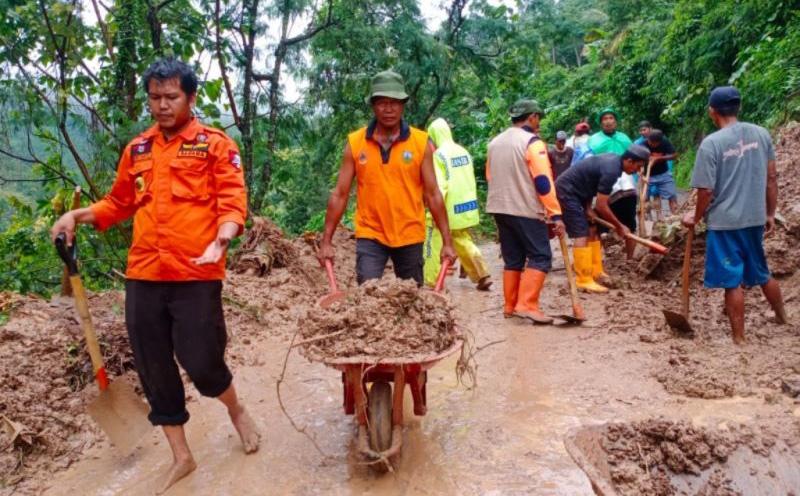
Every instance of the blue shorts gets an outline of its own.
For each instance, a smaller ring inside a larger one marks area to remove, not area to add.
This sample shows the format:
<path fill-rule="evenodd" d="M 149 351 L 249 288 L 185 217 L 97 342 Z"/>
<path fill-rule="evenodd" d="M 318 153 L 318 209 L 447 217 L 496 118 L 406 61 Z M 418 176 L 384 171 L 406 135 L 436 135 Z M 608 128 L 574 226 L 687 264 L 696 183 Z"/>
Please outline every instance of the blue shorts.
<path fill-rule="evenodd" d="M 659 197 L 663 199 L 670 200 L 677 197 L 677 193 L 675 183 L 672 175 L 668 172 L 654 176 L 651 176 L 649 180 L 648 194 L 648 198 Z"/>
<path fill-rule="evenodd" d="M 770 279 L 770 275 L 763 246 L 764 226 L 755 226 L 733 230 L 708 230 L 706 241 L 706 252 L 704 286 L 708 288 L 736 288 L 743 285 L 747 287 L 759 286 L 764 284 Z"/>

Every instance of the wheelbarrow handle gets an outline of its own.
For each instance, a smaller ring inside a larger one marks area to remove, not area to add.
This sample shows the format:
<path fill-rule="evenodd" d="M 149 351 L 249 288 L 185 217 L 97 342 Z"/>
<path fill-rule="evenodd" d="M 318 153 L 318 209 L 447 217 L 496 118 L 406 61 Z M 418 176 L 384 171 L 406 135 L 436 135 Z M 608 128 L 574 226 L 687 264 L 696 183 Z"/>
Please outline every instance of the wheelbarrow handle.
<path fill-rule="evenodd" d="M 331 292 L 332 293 L 338 292 L 338 287 L 335 276 L 331 259 L 325 259 L 325 267 Z"/>
<path fill-rule="evenodd" d="M 453 262 L 447 257 L 442 264 L 434 289 L 435 292 L 442 292 L 444 288 L 444 284 L 447 273 L 449 269 Z"/>
<path fill-rule="evenodd" d="M 71 277 L 78 274 L 77 256 L 77 244 L 73 238 L 72 246 L 67 246 L 67 241 L 66 234 L 62 232 L 57 235 L 55 241 L 54 241 L 57 252 L 65 264 Z"/>

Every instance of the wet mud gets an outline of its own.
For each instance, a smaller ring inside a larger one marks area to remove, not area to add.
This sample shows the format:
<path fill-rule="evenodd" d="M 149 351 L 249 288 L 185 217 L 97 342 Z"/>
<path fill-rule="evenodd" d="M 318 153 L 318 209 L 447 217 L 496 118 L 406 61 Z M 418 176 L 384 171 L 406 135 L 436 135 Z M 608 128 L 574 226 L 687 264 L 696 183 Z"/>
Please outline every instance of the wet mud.
<path fill-rule="evenodd" d="M 420 360 L 437 354 L 451 347 L 459 337 L 448 299 L 427 289 L 419 288 L 414 280 L 400 280 L 391 275 L 386 275 L 383 279 L 369 281 L 346 292 L 345 298 L 328 308 L 312 308 L 299 322 L 300 336 L 304 342 L 301 346 L 304 356 L 312 360 L 325 360 L 343 358 L 363 360 L 367 363 L 389 359 Z"/>

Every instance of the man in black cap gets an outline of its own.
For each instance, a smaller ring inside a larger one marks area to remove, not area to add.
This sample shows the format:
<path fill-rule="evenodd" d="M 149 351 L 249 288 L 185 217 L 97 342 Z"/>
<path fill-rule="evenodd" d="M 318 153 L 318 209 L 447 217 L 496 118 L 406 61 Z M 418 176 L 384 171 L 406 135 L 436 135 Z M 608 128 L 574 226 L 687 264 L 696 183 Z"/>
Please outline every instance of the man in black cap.
<path fill-rule="evenodd" d="M 562 211 L 563 219 L 568 235 L 574 241 L 573 250 L 574 263 L 578 288 L 590 292 L 608 292 L 607 288 L 594 281 L 592 254 L 589 242 L 599 239 L 596 227 L 590 226 L 590 222 L 598 215 L 613 224 L 617 233 L 623 238 L 630 230 L 615 215 L 609 207 L 609 197 L 615 184 L 623 172 L 630 174 L 636 173 L 648 162 L 650 154 L 647 148 L 631 143 L 622 155 L 606 153 L 586 158 L 565 171 L 556 181 L 556 192 Z M 598 197 L 594 208 L 591 207 L 594 196 Z"/>
<path fill-rule="evenodd" d="M 718 130 L 705 138 L 698 149 L 692 179 L 692 187 L 697 190 L 697 203 L 695 211 L 686 214 L 682 222 L 691 229 L 700 219 L 705 218 L 707 226 L 705 272 L 704 283 L 707 288 L 725 288 L 725 309 L 730 321 L 734 343 L 744 343 L 744 287 L 760 286 L 775 313 L 776 322 L 783 324 L 788 322 L 779 285 L 770 275 L 763 246 L 763 237 L 774 229 L 778 189 L 775 154 L 771 138 L 767 130 L 757 125 L 738 121 L 741 97 L 737 89 L 731 86 L 715 88 L 710 94 L 708 112 Z"/>

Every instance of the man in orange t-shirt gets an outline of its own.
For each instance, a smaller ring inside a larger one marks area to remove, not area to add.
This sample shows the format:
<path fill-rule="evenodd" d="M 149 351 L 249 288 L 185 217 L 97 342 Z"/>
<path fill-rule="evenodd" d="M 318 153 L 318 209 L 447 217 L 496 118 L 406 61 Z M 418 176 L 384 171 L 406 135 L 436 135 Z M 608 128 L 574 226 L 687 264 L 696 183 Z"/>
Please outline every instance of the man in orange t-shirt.
<path fill-rule="evenodd" d="M 451 238 L 444 202 L 437 184 L 427 132 L 411 127 L 403 118 L 404 105 L 408 99 L 401 76 L 391 71 L 383 71 L 373 78 L 367 103 L 372 106 L 374 118 L 369 125 L 349 134 L 345 147 L 337 183 L 329 198 L 323 237 L 318 255 L 321 265 L 327 260 L 333 261 L 335 255 L 332 238 L 346 208 L 354 178 L 357 184 L 357 199 L 355 219 L 356 251 L 356 271 L 358 283 L 382 277 L 387 261 L 391 259 L 396 277 L 403 279 L 413 279 L 421 286 L 423 282 L 423 244 L 425 240 L 425 206 L 427 205 L 444 240 L 440 256 L 453 262 L 456 257 Z"/>
<path fill-rule="evenodd" d="M 138 374 L 151 409 L 149 420 L 155 425 L 161 425 L 173 452 L 173 464 L 160 484 L 161 493 L 196 467 L 185 437 L 183 426 L 190 418 L 185 406 L 185 393 L 175 356 L 201 394 L 218 398 L 225 406 L 248 454 L 257 450 L 260 437 L 254 422 L 239 401 L 224 356 L 227 337 L 221 299 L 222 281 L 225 275 L 225 256 L 228 243 L 242 232 L 246 214 L 246 195 L 239 153 L 235 142 L 219 130 L 205 126 L 192 116 L 198 82 L 193 70 L 185 63 L 172 59 L 162 59 L 152 64 L 143 77 L 150 112 L 157 123 L 126 145 L 119 162 L 117 176 L 109 194 L 89 207 L 73 210 L 63 215 L 52 227 L 52 237 L 65 232 L 69 246 L 73 243 L 76 223 L 89 223 L 102 231 L 133 216 L 133 241 L 129 251 L 126 278 L 126 324 Z"/>

